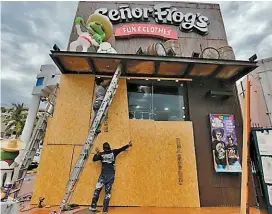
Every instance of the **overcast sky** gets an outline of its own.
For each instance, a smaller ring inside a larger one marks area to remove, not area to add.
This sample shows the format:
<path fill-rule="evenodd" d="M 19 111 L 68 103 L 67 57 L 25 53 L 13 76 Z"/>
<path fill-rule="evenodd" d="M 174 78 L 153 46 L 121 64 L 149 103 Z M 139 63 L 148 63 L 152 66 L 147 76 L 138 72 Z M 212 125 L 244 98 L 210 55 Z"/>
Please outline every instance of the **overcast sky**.
<path fill-rule="evenodd" d="M 36 76 L 42 64 L 53 63 L 49 56 L 49 52 L 52 48 L 53 44 L 57 44 L 62 50 L 67 47 L 68 40 L 77 6 L 78 2 L 1 2 L 1 105 L 5 106 L 9 105 L 13 102 L 18 103 L 24 103 L 28 105 L 30 101 L 32 88 L 36 81 Z M 272 8 L 272 2 L 267 2 L 219 2 L 221 9 L 228 39 L 229 45 L 233 47 L 237 59 L 246 60 L 256 52 L 259 59 L 272 57 L 272 18 L 271 14 Z"/>

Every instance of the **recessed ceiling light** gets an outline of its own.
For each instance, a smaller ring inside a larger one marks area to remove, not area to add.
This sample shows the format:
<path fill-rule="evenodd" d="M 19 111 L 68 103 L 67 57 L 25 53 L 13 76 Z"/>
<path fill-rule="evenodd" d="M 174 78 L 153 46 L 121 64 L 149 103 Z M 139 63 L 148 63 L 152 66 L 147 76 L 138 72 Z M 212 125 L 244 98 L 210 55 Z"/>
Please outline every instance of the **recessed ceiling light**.
<path fill-rule="evenodd" d="M 148 80 L 150 79 L 145 79 Z"/>
<path fill-rule="evenodd" d="M 157 81 L 162 81 L 159 79 L 157 79 Z"/>
<path fill-rule="evenodd" d="M 182 107 L 183 111 L 185 108 L 186 107 Z"/>
<path fill-rule="evenodd" d="M 101 77 L 96 77 L 99 78 Z"/>
<path fill-rule="evenodd" d="M 177 82 L 179 82 L 179 80 L 174 80 Z"/>
<path fill-rule="evenodd" d="M 170 109 L 168 108 L 164 108 L 165 111 L 168 111 Z"/>
<path fill-rule="evenodd" d="M 130 78 L 126 78 L 129 80 L 130 80 Z"/>
<path fill-rule="evenodd" d="M 140 108 L 140 106 L 136 106 L 136 108 Z"/>

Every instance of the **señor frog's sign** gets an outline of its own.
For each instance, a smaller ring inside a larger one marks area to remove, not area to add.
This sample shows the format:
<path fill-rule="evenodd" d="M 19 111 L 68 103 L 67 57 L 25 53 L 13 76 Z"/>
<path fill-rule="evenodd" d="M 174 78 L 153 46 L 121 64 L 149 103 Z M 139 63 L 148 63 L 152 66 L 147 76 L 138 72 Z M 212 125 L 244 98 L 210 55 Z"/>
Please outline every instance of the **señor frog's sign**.
<path fill-rule="evenodd" d="M 156 23 L 178 25 L 180 30 L 185 32 L 189 32 L 194 31 L 202 35 L 206 35 L 208 32 L 208 28 L 209 22 L 208 17 L 204 16 L 199 13 L 194 14 L 190 12 L 186 14 L 176 10 L 178 9 L 170 6 L 170 4 L 157 4 L 152 7 L 146 8 L 130 8 L 129 5 L 120 5 L 118 9 L 114 9 L 100 8 L 95 11 L 95 13 L 99 13 L 107 16 L 113 24 L 117 24 L 121 22 L 146 22 L 150 21 L 150 18 L 154 18 Z"/>

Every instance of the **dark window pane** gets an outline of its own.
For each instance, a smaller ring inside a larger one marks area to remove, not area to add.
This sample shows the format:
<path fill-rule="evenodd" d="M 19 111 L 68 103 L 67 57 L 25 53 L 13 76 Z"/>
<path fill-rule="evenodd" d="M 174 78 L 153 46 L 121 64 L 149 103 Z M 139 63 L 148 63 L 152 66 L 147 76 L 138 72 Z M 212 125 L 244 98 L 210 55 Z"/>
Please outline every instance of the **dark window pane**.
<path fill-rule="evenodd" d="M 184 120 L 185 117 L 184 112 L 185 107 L 184 104 L 184 90 L 183 86 L 178 83 L 174 82 L 164 81 L 160 82 L 156 81 L 149 81 L 133 80 L 131 81 L 127 81 L 128 96 L 129 114 L 129 119 L 150 119 L 158 121 L 177 121 Z"/>

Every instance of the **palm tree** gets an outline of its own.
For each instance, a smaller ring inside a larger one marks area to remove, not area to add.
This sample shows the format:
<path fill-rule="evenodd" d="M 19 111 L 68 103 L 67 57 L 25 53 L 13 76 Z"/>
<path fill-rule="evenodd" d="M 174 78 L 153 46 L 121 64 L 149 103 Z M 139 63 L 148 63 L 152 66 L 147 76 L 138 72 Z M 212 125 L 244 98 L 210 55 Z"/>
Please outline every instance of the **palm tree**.
<path fill-rule="evenodd" d="M 12 104 L 13 107 L 7 110 L 8 115 L 5 117 L 4 121 L 3 121 L 6 126 L 5 132 L 12 134 L 15 134 L 15 138 L 18 138 L 22 133 L 25 123 L 27 116 L 27 111 L 25 111 L 24 107 L 24 103 L 20 104 Z"/>

